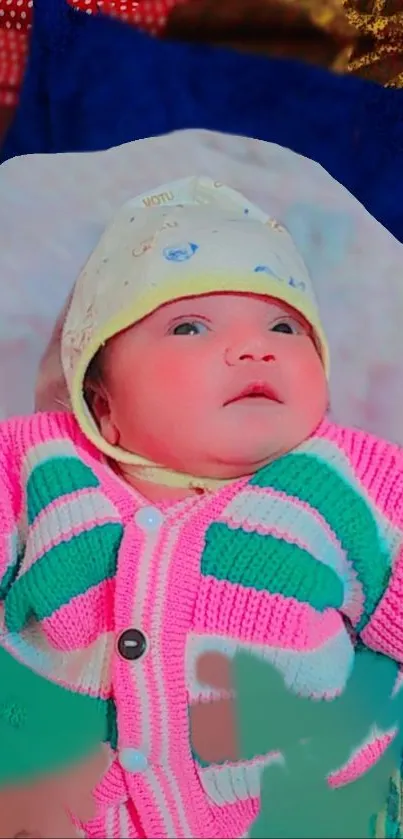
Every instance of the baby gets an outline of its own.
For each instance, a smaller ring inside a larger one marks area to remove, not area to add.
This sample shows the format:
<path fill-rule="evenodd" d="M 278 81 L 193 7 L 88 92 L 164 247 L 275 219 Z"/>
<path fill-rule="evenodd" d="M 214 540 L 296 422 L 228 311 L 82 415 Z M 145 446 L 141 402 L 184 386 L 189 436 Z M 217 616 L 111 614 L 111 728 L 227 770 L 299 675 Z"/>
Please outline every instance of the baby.
<path fill-rule="evenodd" d="M 86 822 L 74 819 L 80 834 L 90 839 L 246 837 L 259 809 L 260 775 L 273 756 L 264 754 L 249 763 L 238 760 L 229 718 L 222 714 L 222 695 L 201 683 L 198 660 L 206 651 L 231 657 L 241 647 L 275 664 L 290 689 L 306 697 L 330 699 L 342 692 L 353 667 L 355 639 L 401 664 L 403 660 L 403 455 L 399 449 L 362 432 L 334 425 L 328 419 L 328 347 L 306 268 L 286 230 L 235 192 L 202 178 L 192 180 L 192 200 L 143 208 L 129 201 L 106 231 L 78 279 L 64 324 L 61 354 L 72 410 L 12 420 L 1 425 L 0 588 L 3 604 L 3 648 L 32 670 L 78 695 L 103 718 L 109 762 L 94 792 L 95 812 Z M 372 735 L 330 779 L 334 785 L 353 781 L 383 754 L 391 735 Z M 40 741 L 26 747 L 41 751 Z"/>

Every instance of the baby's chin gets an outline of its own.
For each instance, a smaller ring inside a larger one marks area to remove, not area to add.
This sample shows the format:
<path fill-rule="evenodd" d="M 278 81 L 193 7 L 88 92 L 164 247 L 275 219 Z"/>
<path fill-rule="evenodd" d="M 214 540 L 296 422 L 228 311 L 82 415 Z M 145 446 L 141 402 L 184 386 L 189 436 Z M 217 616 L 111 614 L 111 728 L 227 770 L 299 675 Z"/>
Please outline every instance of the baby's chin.
<path fill-rule="evenodd" d="M 198 465 L 198 473 L 206 478 L 225 479 L 238 479 L 255 473 L 277 459 L 284 456 L 302 444 L 311 435 L 303 430 L 296 431 L 290 429 L 288 434 L 280 433 L 265 435 L 260 439 L 252 434 L 250 436 L 244 435 L 236 439 L 227 438 L 224 444 L 215 452 L 211 452 L 211 456 L 208 461 Z"/>
<path fill-rule="evenodd" d="M 280 453 L 270 452 L 266 452 L 264 456 L 261 456 L 256 453 L 253 455 L 249 453 L 240 453 L 229 462 L 221 462 L 213 464 L 209 468 L 204 470 L 204 477 L 209 478 L 229 480 L 237 480 L 251 475 L 263 468 L 282 454 Z"/>
<path fill-rule="evenodd" d="M 300 428 L 296 428 L 293 424 L 249 423 L 247 427 L 229 424 L 219 425 L 213 429 L 200 426 L 198 434 L 189 442 L 186 433 L 181 441 L 176 437 L 175 446 L 170 445 L 157 451 L 144 450 L 135 453 L 145 458 L 152 464 L 157 464 L 163 469 L 195 478 L 215 480 L 236 480 L 248 477 L 278 458 L 288 453 L 302 442 L 308 435 Z M 173 439 L 168 438 L 171 445 Z"/>
<path fill-rule="evenodd" d="M 262 447 L 240 445 L 233 451 L 229 448 L 220 450 L 215 456 L 212 452 L 210 460 L 192 464 L 195 468 L 185 470 L 196 476 L 212 479 L 236 480 L 253 474 L 279 457 L 287 453 L 290 449 L 278 445 L 270 447 L 266 446 Z"/>

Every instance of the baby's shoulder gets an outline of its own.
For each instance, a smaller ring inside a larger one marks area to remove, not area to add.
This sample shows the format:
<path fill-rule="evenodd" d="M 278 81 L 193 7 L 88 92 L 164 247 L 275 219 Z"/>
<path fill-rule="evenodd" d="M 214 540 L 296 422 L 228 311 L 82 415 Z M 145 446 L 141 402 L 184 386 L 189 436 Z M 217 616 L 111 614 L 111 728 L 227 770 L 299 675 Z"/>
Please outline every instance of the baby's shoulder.
<path fill-rule="evenodd" d="M 365 507 L 380 508 L 389 517 L 403 519 L 403 450 L 397 445 L 355 428 L 342 426 L 325 420 L 313 435 L 296 449 L 258 472 L 250 481 L 262 491 L 279 493 L 302 503 L 321 512 L 326 511 L 325 519 L 334 511 L 346 513 L 350 517 L 353 507 L 357 512 Z"/>
<path fill-rule="evenodd" d="M 329 469 L 339 472 L 348 481 L 357 482 L 371 494 L 386 491 L 392 486 L 403 489 L 403 450 L 401 446 L 370 433 L 354 427 L 344 426 L 326 420 L 319 428 L 313 437 L 305 444 L 305 448 L 318 458 L 322 458 Z"/>
<path fill-rule="evenodd" d="M 89 455 L 96 460 L 100 461 L 101 457 L 93 446 L 86 439 L 72 413 L 62 412 L 39 412 L 28 415 L 16 416 L 0 422 L 0 451 L 3 459 L 10 451 L 17 463 L 28 458 L 35 457 L 40 460 L 46 458 L 52 454 L 58 456 L 68 455 L 73 456 Z"/>

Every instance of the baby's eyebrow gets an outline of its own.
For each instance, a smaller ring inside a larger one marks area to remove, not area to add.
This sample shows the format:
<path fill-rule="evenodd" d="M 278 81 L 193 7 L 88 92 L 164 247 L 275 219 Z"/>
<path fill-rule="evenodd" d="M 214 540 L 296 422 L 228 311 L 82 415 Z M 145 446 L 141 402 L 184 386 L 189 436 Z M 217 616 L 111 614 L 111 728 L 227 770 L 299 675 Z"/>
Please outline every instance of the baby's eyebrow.
<path fill-rule="evenodd" d="M 168 325 L 185 319 L 194 320 L 200 318 L 206 321 L 211 321 L 211 318 L 205 314 L 199 311 L 198 313 L 185 312 L 168 319 Z"/>

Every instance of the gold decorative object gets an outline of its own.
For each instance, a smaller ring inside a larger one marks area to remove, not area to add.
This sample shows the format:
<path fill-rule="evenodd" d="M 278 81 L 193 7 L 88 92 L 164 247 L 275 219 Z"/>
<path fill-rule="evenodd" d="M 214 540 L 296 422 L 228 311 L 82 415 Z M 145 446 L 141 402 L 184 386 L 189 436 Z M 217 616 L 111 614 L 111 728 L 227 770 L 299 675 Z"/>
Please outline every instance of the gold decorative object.
<path fill-rule="evenodd" d="M 187 0 L 174 8 L 168 22 L 167 35 L 191 40 L 230 44 L 239 49 L 274 56 L 299 59 L 343 73 L 352 73 L 390 87 L 403 87 L 403 0 Z"/>
<path fill-rule="evenodd" d="M 349 71 L 366 78 L 376 81 L 385 86 L 399 88 L 403 87 L 403 0 L 343 0 L 344 8 L 349 22 L 359 34 L 359 38 L 352 53 L 348 66 Z"/>

